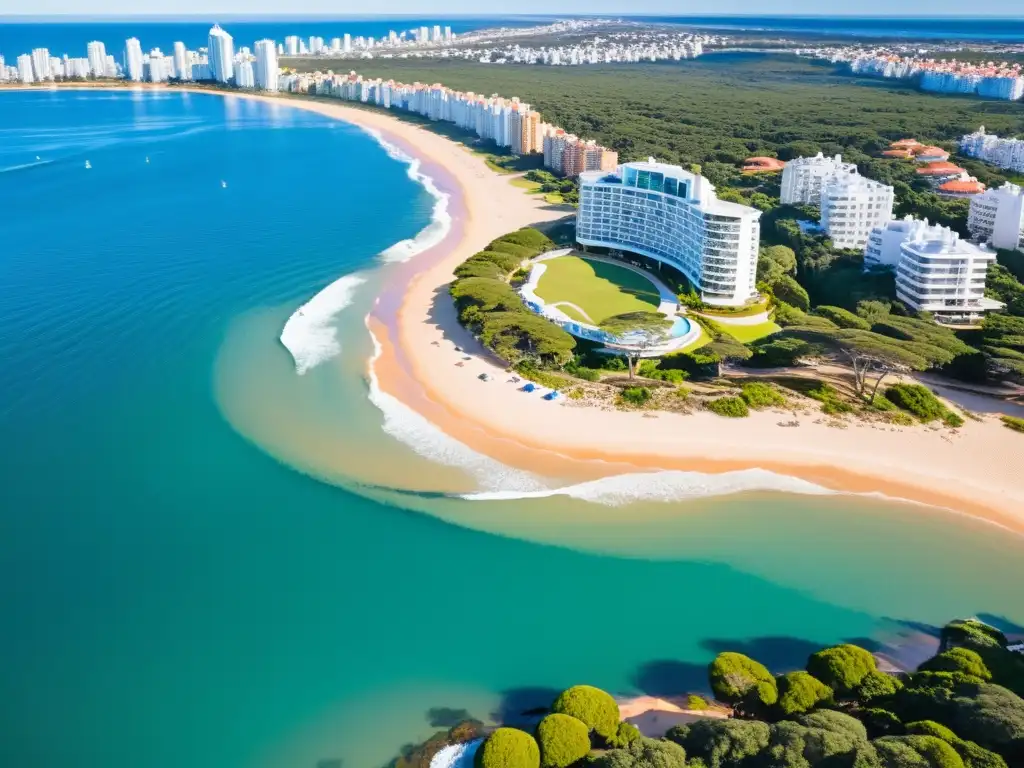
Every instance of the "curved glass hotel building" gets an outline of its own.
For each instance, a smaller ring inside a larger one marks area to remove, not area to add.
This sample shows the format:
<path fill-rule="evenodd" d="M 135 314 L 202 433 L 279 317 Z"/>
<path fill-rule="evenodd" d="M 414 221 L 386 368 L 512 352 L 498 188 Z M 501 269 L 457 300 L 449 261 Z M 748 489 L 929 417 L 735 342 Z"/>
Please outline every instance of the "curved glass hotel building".
<path fill-rule="evenodd" d="M 700 292 L 703 300 L 710 304 L 729 306 L 742 305 L 757 296 L 755 285 L 759 235 L 759 211 L 747 206 L 719 200 L 708 179 L 675 166 L 651 161 L 622 164 L 615 172 L 587 172 L 580 175 L 580 205 L 577 220 L 577 241 L 582 245 L 626 251 L 657 260 L 681 271 Z"/>

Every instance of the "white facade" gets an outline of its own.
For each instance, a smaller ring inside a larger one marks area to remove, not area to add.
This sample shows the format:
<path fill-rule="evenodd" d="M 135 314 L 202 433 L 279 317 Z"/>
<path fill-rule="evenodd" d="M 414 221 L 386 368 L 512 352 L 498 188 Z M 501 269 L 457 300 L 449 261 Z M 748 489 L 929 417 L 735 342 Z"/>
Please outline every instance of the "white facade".
<path fill-rule="evenodd" d="M 185 81 L 192 79 L 192 69 L 188 54 L 187 48 L 183 42 L 175 42 L 173 48 L 173 57 L 175 76 L 177 79 Z"/>
<path fill-rule="evenodd" d="M 985 311 L 1002 307 L 1000 303 L 984 298 L 984 289 L 988 268 L 995 260 L 995 252 L 962 240 L 956 232 L 940 226 L 926 226 L 901 244 L 901 254 L 896 273 L 897 297 L 915 311 L 933 312 L 937 320 L 954 323 L 978 321 Z"/>
<path fill-rule="evenodd" d="M 989 242 L 994 248 L 1024 250 L 1024 191 L 1020 186 L 1006 182 L 1002 187 L 991 189 L 971 199 L 968 227 L 972 237 L 980 242 Z"/>
<path fill-rule="evenodd" d="M 255 87 L 265 91 L 278 91 L 279 69 L 276 47 L 273 40 L 265 39 L 255 42 L 255 54 L 256 58 L 255 71 Z"/>
<path fill-rule="evenodd" d="M 234 55 L 233 37 L 217 25 L 214 25 L 209 34 L 208 43 L 208 55 L 210 71 L 212 79 L 221 83 L 229 83 L 234 75 L 233 61 Z"/>
<path fill-rule="evenodd" d="M 241 59 L 234 62 L 233 75 L 235 86 L 239 88 L 250 89 L 255 87 L 255 74 L 253 64 L 249 59 Z"/>
<path fill-rule="evenodd" d="M 154 49 L 149 53 L 147 62 L 148 70 L 148 80 L 154 83 L 165 82 L 172 76 L 172 60 L 164 55 L 159 49 Z"/>
<path fill-rule="evenodd" d="M 287 36 L 284 43 L 286 55 L 291 56 L 297 56 L 299 53 L 299 38 L 296 36 Z"/>
<path fill-rule="evenodd" d="M 1004 139 L 986 132 L 982 125 L 977 132 L 963 136 L 960 144 L 961 152 L 967 156 L 977 158 L 1005 169 L 1024 172 L 1024 139 Z"/>
<path fill-rule="evenodd" d="M 872 230 L 865 248 L 864 257 L 864 270 L 880 267 L 896 267 L 901 257 L 901 246 L 905 241 L 915 238 L 929 226 L 927 220 L 920 220 L 908 215 L 903 218 L 889 221 L 885 225 Z"/>
<path fill-rule="evenodd" d="M 781 203 L 786 204 L 819 206 L 821 197 L 821 191 L 825 182 L 840 174 L 853 174 L 857 172 L 855 164 L 842 162 L 841 154 L 834 157 L 824 157 L 821 152 L 814 157 L 802 157 L 789 161 L 784 167 L 781 185 Z"/>
<path fill-rule="evenodd" d="M 136 38 L 131 38 L 126 41 L 125 52 L 125 63 L 126 77 L 130 80 L 136 82 L 142 82 L 144 71 L 144 61 L 140 41 Z"/>
<path fill-rule="evenodd" d="M 100 41 L 93 41 L 88 43 L 87 48 L 87 54 L 89 65 L 89 72 L 95 77 L 104 77 L 106 74 L 106 52 L 104 43 Z"/>
<path fill-rule="evenodd" d="M 851 249 L 860 249 L 865 246 L 873 230 L 884 225 L 893 218 L 894 191 L 892 187 L 856 174 L 842 174 L 829 179 L 822 188 L 820 206 L 821 224 L 828 234 L 836 248 Z"/>
<path fill-rule="evenodd" d="M 31 56 L 27 54 L 23 54 L 17 57 L 18 80 L 26 84 L 34 82 L 33 62 Z"/>
<path fill-rule="evenodd" d="M 613 172 L 587 172 L 580 175 L 580 206 L 577 218 L 577 241 L 583 245 L 619 249 L 655 259 L 681 271 L 701 293 L 702 299 L 712 304 L 738 306 L 756 297 L 755 280 L 758 249 L 760 212 L 750 207 L 718 200 L 709 180 L 678 167 L 651 161 L 626 163 Z"/>
<path fill-rule="evenodd" d="M 51 65 L 51 59 L 48 49 L 42 48 L 32 50 L 31 57 L 34 79 L 38 81 L 46 80 L 52 78 Z"/>

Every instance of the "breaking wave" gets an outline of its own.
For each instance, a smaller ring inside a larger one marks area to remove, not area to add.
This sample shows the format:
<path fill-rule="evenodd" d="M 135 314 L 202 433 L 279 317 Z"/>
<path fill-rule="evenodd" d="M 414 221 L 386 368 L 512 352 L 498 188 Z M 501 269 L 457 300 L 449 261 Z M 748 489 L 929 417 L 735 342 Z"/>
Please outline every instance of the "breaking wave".
<path fill-rule="evenodd" d="M 475 755 L 482 743 L 483 739 L 476 739 L 466 743 L 450 745 L 443 748 L 436 753 L 430 761 L 429 768 L 473 768 Z"/>
<path fill-rule="evenodd" d="M 530 473 L 508 467 L 493 459 L 477 452 L 446 434 L 424 417 L 394 397 L 380 389 L 374 366 L 381 353 L 381 345 L 371 330 L 370 334 L 374 347 L 374 352 L 369 364 L 369 400 L 382 412 L 384 419 L 383 428 L 385 432 L 406 445 L 419 455 L 429 460 L 448 466 L 462 469 L 475 478 L 481 487 L 496 491 L 526 494 L 536 493 L 544 488 L 540 479 Z"/>
<path fill-rule="evenodd" d="M 358 275 L 346 275 L 328 286 L 301 307 L 288 319 L 279 339 L 292 355 L 298 374 L 302 375 L 317 365 L 339 354 L 341 350 L 332 321 L 339 312 L 351 303 L 353 291 L 366 280 Z M 400 241 L 378 254 L 383 262 L 399 262 L 406 261 L 441 242 L 451 230 L 451 217 L 448 211 L 449 195 L 440 191 L 430 177 L 420 171 L 421 163 L 384 139 L 377 131 L 362 128 L 382 146 L 391 158 L 407 164 L 409 178 L 421 185 L 435 200 L 430 223 L 412 238 Z"/>
<path fill-rule="evenodd" d="M 398 242 L 381 253 L 380 258 L 386 262 L 404 262 L 441 242 L 448 234 L 451 228 L 452 218 L 448 211 L 450 196 L 439 190 L 431 177 L 421 172 L 421 161 L 408 155 L 385 139 L 380 133 L 370 129 L 362 129 L 374 138 L 385 150 L 391 158 L 407 164 L 407 173 L 410 179 L 421 185 L 435 201 L 432 211 L 431 222 L 414 237 Z"/>
<path fill-rule="evenodd" d="M 292 355 L 297 372 L 300 376 L 317 365 L 339 354 L 341 349 L 333 322 L 338 313 L 351 303 L 356 288 L 365 282 L 365 278 L 357 274 L 342 276 L 318 293 L 289 317 L 280 335 L 280 341 Z"/>
<path fill-rule="evenodd" d="M 638 502 L 667 502 L 756 491 L 774 491 L 812 495 L 833 495 L 834 491 L 801 479 L 755 468 L 717 474 L 672 470 L 621 474 L 558 488 L 529 491 L 499 489 L 466 494 L 461 494 L 461 498 L 476 501 L 491 501 L 564 496 L 595 503 L 614 506 Z"/>

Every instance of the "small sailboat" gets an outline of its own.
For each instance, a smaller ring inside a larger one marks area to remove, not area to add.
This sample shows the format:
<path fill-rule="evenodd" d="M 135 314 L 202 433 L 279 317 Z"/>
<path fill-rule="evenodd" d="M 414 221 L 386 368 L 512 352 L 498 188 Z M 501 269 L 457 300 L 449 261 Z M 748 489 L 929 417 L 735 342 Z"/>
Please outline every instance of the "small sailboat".
<path fill-rule="evenodd" d="M 85 163 L 85 169 L 91 169 L 92 167 L 90 161 L 86 160 Z"/>
<path fill-rule="evenodd" d="M 37 155 L 35 158 L 37 162 L 41 160 L 41 157 Z"/>
<path fill-rule="evenodd" d="M 146 156 L 145 161 L 146 164 L 148 164 L 150 163 L 150 159 L 149 156 Z"/>
<path fill-rule="evenodd" d="M 226 181 L 222 180 L 221 183 L 222 188 L 227 188 L 227 186 L 228 186 Z"/>

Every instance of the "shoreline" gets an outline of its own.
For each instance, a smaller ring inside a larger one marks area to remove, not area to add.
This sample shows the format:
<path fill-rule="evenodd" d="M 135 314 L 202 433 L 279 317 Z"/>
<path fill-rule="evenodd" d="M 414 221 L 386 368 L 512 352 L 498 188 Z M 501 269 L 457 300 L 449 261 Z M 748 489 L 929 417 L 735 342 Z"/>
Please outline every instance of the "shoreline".
<path fill-rule="evenodd" d="M 372 367 L 382 390 L 467 447 L 512 468 L 573 483 L 628 473 L 679 470 L 713 475 L 755 469 L 799 479 L 838 493 L 872 494 L 924 504 L 982 520 L 1024 535 L 1024 487 L 1012 465 L 1024 450 L 1024 441 L 989 416 L 981 423 L 969 420 L 956 434 L 921 426 L 900 429 L 849 421 L 844 429 L 831 426 L 819 415 L 803 418 L 800 428 L 782 428 L 777 422 L 794 416 L 789 412 L 755 412 L 745 419 L 725 419 L 709 413 L 651 415 L 544 401 L 518 391 L 507 379 L 506 367 L 460 326 L 446 289 L 456 266 L 496 237 L 524 226 L 548 224 L 571 212 L 524 193 L 466 148 L 427 128 L 382 111 L 330 100 L 283 97 L 200 88 L 142 86 L 147 90 L 179 91 L 258 100 L 303 109 L 346 122 L 398 148 L 421 163 L 420 171 L 447 196 L 451 225 L 443 238 L 423 249 L 415 258 L 397 264 L 367 323 L 381 351 Z M 476 378 L 487 371 L 495 380 L 485 383 Z M 464 353 L 473 357 L 462 366 L 455 365 Z"/>

